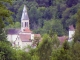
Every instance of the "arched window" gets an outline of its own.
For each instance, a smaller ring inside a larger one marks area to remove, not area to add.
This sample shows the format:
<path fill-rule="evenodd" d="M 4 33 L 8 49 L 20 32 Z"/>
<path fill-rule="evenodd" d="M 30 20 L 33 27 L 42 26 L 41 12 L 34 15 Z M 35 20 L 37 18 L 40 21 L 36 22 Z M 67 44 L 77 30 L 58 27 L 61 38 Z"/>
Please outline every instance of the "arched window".
<path fill-rule="evenodd" d="M 28 27 L 28 22 L 25 22 L 25 27 Z"/>

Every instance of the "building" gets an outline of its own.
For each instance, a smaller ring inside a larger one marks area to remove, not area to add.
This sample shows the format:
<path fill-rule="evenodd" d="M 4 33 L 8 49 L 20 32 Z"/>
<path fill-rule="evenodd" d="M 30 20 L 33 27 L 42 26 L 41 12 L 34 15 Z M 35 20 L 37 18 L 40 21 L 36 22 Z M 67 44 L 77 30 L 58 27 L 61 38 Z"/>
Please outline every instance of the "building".
<path fill-rule="evenodd" d="M 30 31 L 29 23 L 29 19 L 26 6 L 25 4 L 24 6 L 21 19 L 21 29 L 9 29 L 8 32 L 8 37 L 7 35 L 8 41 L 10 41 L 13 47 L 17 47 L 22 49 L 28 46 L 28 45 L 31 46 L 32 46 L 34 38 L 35 37 L 41 37 L 40 34 L 33 34 L 31 30 Z"/>
<path fill-rule="evenodd" d="M 70 24 L 69 29 L 69 37 L 68 41 L 72 41 L 73 39 L 73 35 L 74 37 L 75 30 L 72 24 L 71 26 Z"/>

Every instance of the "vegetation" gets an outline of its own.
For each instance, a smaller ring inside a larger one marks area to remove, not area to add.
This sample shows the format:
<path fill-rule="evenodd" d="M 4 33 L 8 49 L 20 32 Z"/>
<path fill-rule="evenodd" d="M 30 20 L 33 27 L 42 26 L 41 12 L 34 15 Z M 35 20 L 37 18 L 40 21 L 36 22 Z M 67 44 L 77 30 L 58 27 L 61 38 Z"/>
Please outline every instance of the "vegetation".
<path fill-rule="evenodd" d="M 77 13 L 77 21 L 75 33 L 74 38 L 74 42 L 80 41 L 80 37 L 79 39 L 80 33 L 79 35 L 80 29 L 79 27 L 80 23 L 80 9 Z"/>
<path fill-rule="evenodd" d="M 8 4 L 6 4 L 7 8 L 13 12 L 13 13 L 10 17 L 11 19 L 12 17 L 12 19 L 14 23 L 14 24 L 13 24 L 12 23 L 12 27 L 16 28 L 15 27 L 14 25 L 15 24 L 17 23 L 15 22 L 19 22 L 20 24 L 21 20 L 21 16 L 24 3 L 27 7 L 28 12 L 30 21 L 30 27 L 33 31 L 34 30 L 35 33 L 39 33 L 41 34 L 48 33 L 49 29 L 50 29 L 52 28 L 54 33 L 54 29 L 55 31 L 56 32 L 58 36 L 64 35 L 68 35 L 69 25 L 74 25 L 75 28 L 76 18 L 76 14 L 78 10 L 80 7 L 79 8 L 80 2 L 80 0 L 73 0 L 75 1 L 69 0 L 59 0 L 61 1 L 55 0 L 13 0 L 12 2 L 12 6 L 11 6 Z M 20 28 L 20 26 L 16 26 L 19 28 Z M 7 26 L 10 26 L 8 23 Z M 56 28 L 57 27 L 59 28 Z"/>
<path fill-rule="evenodd" d="M 77 11 L 79 9 L 79 5 L 80 1 L 78 0 L 59 0 L 61 1 L 55 0 L 27 0 L 28 1 L 24 0 L 25 1 L 21 0 L 17 0 L 19 1 L 15 0 L 11 1 L 12 0 L 0 0 L 0 60 L 80 60 L 80 27 L 79 29 L 80 23 L 80 9 L 78 12 Z M 44 34 L 43 37 L 42 36 L 42 41 L 39 43 L 39 38 L 35 38 L 36 48 L 29 48 L 29 50 L 27 53 L 26 51 L 12 48 L 11 44 L 7 41 L 6 37 L 5 28 L 4 30 L 5 26 L 5 23 L 9 29 L 10 27 L 15 28 L 20 27 L 20 17 L 23 5 L 23 3 L 27 5 L 28 9 L 28 11 L 30 18 L 30 22 L 31 28 L 32 30 L 33 28 L 37 34 L 38 32 L 39 34 L 39 32 L 43 34 Z M 64 41 L 66 42 L 62 44 L 64 45 L 60 45 L 60 43 L 57 36 L 62 36 L 60 35 L 66 34 L 64 33 L 68 30 L 68 26 L 71 24 L 75 25 L 75 21 L 76 17 L 77 16 L 76 28 L 74 37 L 73 42 Z M 9 9 L 14 12 L 12 15 L 13 16 L 10 16 L 11 12 L 7 9 Z M 10 5 L 8 5 L 12 3 L 10 2 L 12 2 L 13 7 Z M 11 23 L 11 20 L 13 20 L 12 24 L 8 24 Z M 39 28 L 39 30 L 36 30 L 34 29 Z M 76 15 L 76 11 L 78 13 Z M 32 23 L 33 21 L 33 24 L 31 24 Z M 46 34 L 43 33 L 48 33 Z M 36 41 L 37 39 L 38 41 Z"/>

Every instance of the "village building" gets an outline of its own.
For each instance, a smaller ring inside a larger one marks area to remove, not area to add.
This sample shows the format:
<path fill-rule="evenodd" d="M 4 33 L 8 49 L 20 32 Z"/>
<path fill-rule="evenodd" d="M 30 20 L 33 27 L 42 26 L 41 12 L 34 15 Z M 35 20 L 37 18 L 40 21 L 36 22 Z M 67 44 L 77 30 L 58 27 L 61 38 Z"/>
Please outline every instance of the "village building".
<path fill-rule="evenodd" d="M 71 26 L 70 24 L 69 29 L 69 39 L 68 40 L 69 42 L 73 40 L 73 37 L 75 33 L 75 30 L 72 24 Z"/>
<path fill-rule="evenodd" d="M 32 46 L 34 38 L 37 37 L 41 37 L 41 35 L 39 34 L 33 34 L 33 33 L 30 29 L 29 23 L 29 19 L 26 6 L 25 4 L 24 6 L 21 19 L 21 29 L 8 29 L 8 33 L 7 37 L 8 41 L 10 41 L 13 47 L 17 47 L 22 49 L 28 46 L 28 45 L 31 46 Z"/>

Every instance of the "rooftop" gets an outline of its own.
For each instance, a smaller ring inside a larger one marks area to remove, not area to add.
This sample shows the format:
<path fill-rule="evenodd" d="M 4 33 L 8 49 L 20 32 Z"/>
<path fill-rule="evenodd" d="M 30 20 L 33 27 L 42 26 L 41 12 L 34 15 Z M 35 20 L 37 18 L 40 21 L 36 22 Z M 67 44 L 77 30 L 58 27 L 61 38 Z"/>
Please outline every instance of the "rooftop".
<path fill-rule="evenodd" d="M 75 30 L 73 26 L 74 25 L 70 25 L 69 27 L 69 31 L 74 31 Z"/>
<path fill-rule="evenodd" d="M 22 11 L 22 16 L 21 20 L 29 20 L 28 14 L 27 11 L 26 5 L 24 5 L 23 12 Z"/>
<path fill-rule="evenodd" d="M 20 29 L 8 29 L 7 32 L 7 34 L 13 34 L 11 35 L 15 34 L 18 34 L 20 31 Z"/>
<path fill-rule="evenodd" d="M 20 38 L 22 42 L 31 42 L 31 34 L 19 34 Z"/>

